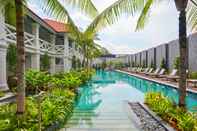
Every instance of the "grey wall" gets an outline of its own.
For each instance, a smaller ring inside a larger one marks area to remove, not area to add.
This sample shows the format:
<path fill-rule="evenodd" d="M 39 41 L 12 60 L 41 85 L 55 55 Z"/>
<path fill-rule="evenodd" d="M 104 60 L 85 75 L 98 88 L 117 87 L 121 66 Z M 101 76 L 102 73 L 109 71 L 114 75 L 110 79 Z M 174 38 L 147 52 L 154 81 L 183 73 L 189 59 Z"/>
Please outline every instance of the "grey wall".
<path fill-rule="evenodd" d="M 168 56 L 168 60 L 167 62 L 170 70 L 172 70 L 174 67 L 174 61 L 176 57 L 179 57 L 179 43 L 178 39 L 169 42 L 165 44 L 160 45 L 156 47 L 156 63 L 155 63 L 157 67 L 160 67 L 161 62 L 164 57 L 166 61 Z M 197 33 L 194 33 L 188 37 L 189 47 L 189 69 L 192 71 L 196 71 L 197 73 Z M 148 52 L 147 62 L 149 67 L 151 65 L 151 61 L 152 59 L 154 63 L 154 48 L 150 48 L 150 49 L 137 53 L 131 56 L 130 55 L 131 64 L 133 60 L 135 63 L 135 57 L 136 59 L 136 64 L 139 65 L 140 63 L 140 53 L 141 53 L 141 65 L 143 64 L 143 60 L 146 60 L 146 51 Z M 168 52 L 166 49 L 166 45 L 168 45 Z M 169 52 L 168 53 L 168 54 L 165 53 Z"/>
<path fill-rule="evenodd" d="M 197 33 L 196 33 L 192 35 L 191 35 L 188 40 L 189 42 L 189 69 L 193 71 L 197 71 Z"/>
<path fill-rule="evenodd" d="M 140 65 L 140 53 L 137 53 L 136 56 L 137 59 L 136 64 L 139 65 Z"/>
<path fill-rule="evenodd" d="M 174 62 L 175 58 L 179 56 L 179 44 L 178 40 L 174 40 L 174 41 L 169 42 L 169 68 L 171 71 L 174 67 Z"/>
<path fill-rule="evenodd" d="M 142 51 L 142 58 L 141 62 L 143 66 L 143 62 L 145 62 L 146 65 L 146 51 Z"/>
<path fill-rule="evenodd" d="M 164 58 L 165 60 L 166 55 L 165 44 L 161 45 L 160 45 L 157 47 L 156 48 L 157 52 L 156 50 L 156 60 L 157 58 L 156 63 L 157 68 L 159 68 L 162 60 Z"/>
<path fill-rule="evenodd" d="M 152 49 L 148 49 L 148 66 L 152 65 L 151 64 L 151 61 L 154 61 L 154 48 L 150 48 Z"/>

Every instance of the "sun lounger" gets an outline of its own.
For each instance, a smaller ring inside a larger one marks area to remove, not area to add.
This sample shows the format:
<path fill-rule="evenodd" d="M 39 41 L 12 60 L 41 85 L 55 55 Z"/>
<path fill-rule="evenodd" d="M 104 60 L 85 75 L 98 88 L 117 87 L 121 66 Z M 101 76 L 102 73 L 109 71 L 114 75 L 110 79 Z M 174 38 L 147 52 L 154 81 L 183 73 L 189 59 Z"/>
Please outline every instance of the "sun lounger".
<path fill-rule="evenodd" d="M 177 71 L 177 69 L 173 69 L 173 70 L 169 76 L 167 74 L 166 79 L 169 80 L 177 81 L 178 78 L 179 80 L 179 76 L 177 76 L 178 69 Z"/>
<path fill-rule="evenodd" d="M 144 68 L 138 68 L 138 71 L 137 69 L 136 73 L 140 73 L 143 69 Z"/>
<path fill-rule="evenodd" d="M 144 74 L 148 72 L 150 68 L 147 68 L 143 71 L 139 73 L 142 73 Z"/>
<path fill-rule="evenodd" d="M 153 73 L 149 73 L 148 75 L 153 76 L 158 75 L 160 71 L 160 68 L 157 68 Z"/>
<path fill-rule="evenodd" d="M 150 75 L 153 77 L 158 77 L 162 75 L 164 75 L 164 74 L 166 70 L 164 69 L 162 69 L 158 72 L 160 73 L 154 74 Z"/>
<path fill-rule="evenodd" d="M 152 74 L 153 68 L 150 68 L 148 72 L 144 74 L 146 75 L 150 74 L 151 72 Z"/>
<path fill-rule="evenodd" d="M 177 69 L 173 69 L 169 75 L 160 75 L 159 78 L 165 78 L 169 76 L 176 76 L 176 75 L 178 71 Z"/>

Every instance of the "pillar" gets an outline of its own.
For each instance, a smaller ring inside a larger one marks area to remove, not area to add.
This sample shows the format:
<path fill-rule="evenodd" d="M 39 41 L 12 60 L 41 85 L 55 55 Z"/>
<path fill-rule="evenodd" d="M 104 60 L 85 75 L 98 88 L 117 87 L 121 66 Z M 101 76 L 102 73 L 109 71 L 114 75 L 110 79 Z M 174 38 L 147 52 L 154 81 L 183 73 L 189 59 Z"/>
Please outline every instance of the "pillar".
<path fill-rule="evenodd" d="M 64 56 L 63 57 L 64 61 L 63 59 L 64 63 L 63 61 L 64 65 L 64 71 L 67 72 L 70 70 L 71 65 L 69 64 L 71 64 L 70 61 L 69 56 L 70 58 L 69 49 L 69 43 L 67 34 L 65 34 L 64 37 Z"/>
<path fill-rule="evenodd" d="M 55 56 L 51 56 L 50 61 L 50 72 L 51 74 L 55 74 L 56 72 L 56 64 L 55 60 L 56 60 Z M 51 42 L 55 47 L 56 38 L 55 34 L 52 34 L 51 37 Z"/>
<path fill-rule="evenodd" d="M 55 74 L 56 72 L 56 67 L 55 69 L 56 65 L 55 58 L 56 60 L 56 58 L 52 56 L 50 59 L 50 72 L 51 74 Z"/>
<path fill-rule="evenodd" d="M 7 81 L 7 73 L 6 75 L 7 71 L 6 64 L 7 46 L 8 46 L 5 40 L 6 35 L 5 26 L 5 11 L 4 6 L 0 5 L 0 90 L 8 90 Z"/>
<path fill-rule="evenodd" d="M 39 35 L 39 24 L 35 23 L 34 24 L 33 22 L 32 27 L 33 25 L 32 32 L 35 37 L 35 41 L 34 39 L 35 46 L 36 48 L 35 53 L 32 54 L 31 63 L 31 68 L 36 70 L 40 71 L 40 50 Z"/>

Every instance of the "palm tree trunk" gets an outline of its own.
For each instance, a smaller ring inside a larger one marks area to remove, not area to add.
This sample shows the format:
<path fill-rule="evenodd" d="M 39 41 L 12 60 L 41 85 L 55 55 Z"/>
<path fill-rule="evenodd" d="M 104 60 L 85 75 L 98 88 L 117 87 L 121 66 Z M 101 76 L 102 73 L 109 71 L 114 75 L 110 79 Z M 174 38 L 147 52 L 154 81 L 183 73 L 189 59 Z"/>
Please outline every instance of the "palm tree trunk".
<path fill-rule="evenodd" d="M 23 114 L 25 111 L 25 83 L 24 79 L 25 65 L 25 59 L 24 42 L 24 19 L 23 14 L 24 16 L 23 7 L 23 0 L 15 0 L 16 12 L 16 27 L 17 45 L 17 74 L 16 74 L 18 79 L 17 82 L 17 114 Z"/>
<path fill-rule="evenodd" d="M 186 19 L 186 11 L 184 10 L 182 11 L 180 11 L 179 22 L 179 38 L 180 54 L 180 62 L 179 73 L 180 77 L 179 84 L 179 106 L 185 108 L 186 89 L 186 82 L 187 76 L 186 72 L 188 65 L 188 47 L 187 36 Z"/>

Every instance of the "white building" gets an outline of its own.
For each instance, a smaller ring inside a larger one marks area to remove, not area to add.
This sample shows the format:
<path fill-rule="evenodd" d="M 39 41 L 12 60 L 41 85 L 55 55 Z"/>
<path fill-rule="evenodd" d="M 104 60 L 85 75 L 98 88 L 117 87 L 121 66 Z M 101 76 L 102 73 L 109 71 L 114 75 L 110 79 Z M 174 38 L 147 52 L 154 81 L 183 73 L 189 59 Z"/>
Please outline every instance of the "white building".
<path fill-rule="evenodd" d="M 54 73 L 64 71 L 69 71 L 72 67 L 72 57 L 75 56 L 78 60 L 82 61 L 83 54 L 80 48 L 78 48 L 74 42 L 68 37 L 69 30 L 68 29 L 68 25 L 54 21 L 45 19 L 42 19 L 29 9 L 27 9 L 27 14 L 25 17 L 25 42 L 26 64 L 26 69 L 30 68 L 38 70 L 40 70 L 40 58 L 47 52 L 50 58 L 50 73 Z M 0 64 L 0 90 L 3 90 L 8 89 L 7 82 L 7 76 L 6 60 L 7 48 L 9 44 L 16 44 L 16 28 L 10 24 L 6 23 L 6 17 L 5 7 L 1 5 L 0 6 Z"/>

